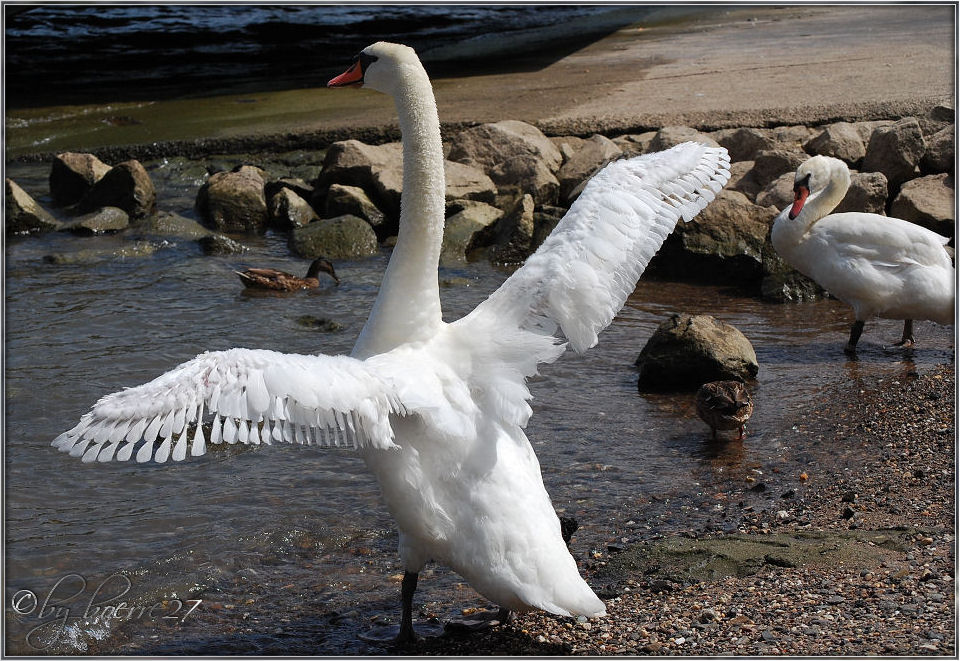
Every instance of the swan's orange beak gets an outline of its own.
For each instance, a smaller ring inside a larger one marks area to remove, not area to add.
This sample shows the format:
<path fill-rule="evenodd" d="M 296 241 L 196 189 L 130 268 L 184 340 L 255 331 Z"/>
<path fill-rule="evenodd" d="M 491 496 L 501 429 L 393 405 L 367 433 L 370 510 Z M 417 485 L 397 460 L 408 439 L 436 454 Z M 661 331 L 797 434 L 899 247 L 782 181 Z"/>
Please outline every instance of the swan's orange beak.
<path fill-rule="evenodd" d="M 789 217 L 791 220 L 796 218 L 801 211 L 809 194 L 809 188 L 801 184 L 794 188 L 795 199 L 793 204 L 789 213 Z"/>
<path fill-rule="evenodd" d="M 358 60 L 346 71 L 338 76 L 330 80 L 327 84 L 328 87 L 337 87 L 362 86 L 363 82 L 363 69 L 359 60 Z"/>

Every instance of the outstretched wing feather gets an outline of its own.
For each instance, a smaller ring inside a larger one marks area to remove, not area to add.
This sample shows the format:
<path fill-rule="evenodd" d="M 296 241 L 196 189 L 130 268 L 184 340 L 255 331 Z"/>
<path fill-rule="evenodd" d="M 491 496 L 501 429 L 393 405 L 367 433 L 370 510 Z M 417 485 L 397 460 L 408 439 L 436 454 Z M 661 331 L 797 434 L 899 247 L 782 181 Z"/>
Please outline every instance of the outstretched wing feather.
<path fill-rule="evenodd" d="M 356 447 L 367 446 L 382 448 L 395 447 L 389 415 L 397 411 L 398 397 L 393 388 L 362 361 L 346 356 L 315 356 L 287 354 L 264 350 L 235 349 L 204 353 L 145 384 L 104 396 L 73 428 L 54 439 L 53 445 L 87 462 L 135 459 L 139 462 L 178 460 L 205 454 L 208 435 L 203 431 L 204 418 L 212 418 L 209 443 L 269 444 L 273 441 L 298 442 L 337 438 L 336 430 Z"/>
<path fill-rule="evenodd" d="M 729 179 L 729 157 L 725 149 L 685 142 L 665 151 L 612 162 L 597 173 L 544 243 L 502 286 L 462 321 L 486 317 L 515 322 L 519 327 L 541 333 L 552 328 L 545 318 L 554 321 L 577 352 L 596 345 L 598 333 L 609 324 L 625 302 L 649 262 L 681 217 L 687 222 L 706 207 Z"/>

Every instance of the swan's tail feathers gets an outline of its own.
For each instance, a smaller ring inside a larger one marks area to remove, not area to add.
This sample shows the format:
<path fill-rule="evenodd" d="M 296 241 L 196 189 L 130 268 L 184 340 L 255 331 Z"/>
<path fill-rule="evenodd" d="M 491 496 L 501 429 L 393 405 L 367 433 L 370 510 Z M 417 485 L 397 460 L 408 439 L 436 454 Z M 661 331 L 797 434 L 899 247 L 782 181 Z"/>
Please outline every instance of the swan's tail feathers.
<path fill-rule="evenodd" d="M 86 462 L 126 461 L 133 457 L 138 462 L 182 461 L 188 456 L 203 456 L 208 444 L 270 445 L 281 442 L 308 445 L 394 448 L 394 434 L 388 417 L 393 413 L 404 414 L 404 409 L 393 389 L 363 362 L 346 356 L 312 356 L 280 353 L 263 350 L 234 349 L 218 352 L 207 352 L 145 384 L 104 396 L 73 428 L 57 437 L 52 445 Z"/>
<path fill-rule="evenodd" d="M 691 221 L 717 195 L 729 178 L 730 158 L 725 149 L 687 142 L 664 151 L 612 162 L 596 174 L 543 245 L 493 294 L 465 318 L 488 315 L 517 323 L 520 327 L 534 331 L 544 327 L 543 317 L 553 320 L 578 352 L 596 345 L 598 333 L 610 323 L 634 289 L 645 268 L 679 220 Z"/>

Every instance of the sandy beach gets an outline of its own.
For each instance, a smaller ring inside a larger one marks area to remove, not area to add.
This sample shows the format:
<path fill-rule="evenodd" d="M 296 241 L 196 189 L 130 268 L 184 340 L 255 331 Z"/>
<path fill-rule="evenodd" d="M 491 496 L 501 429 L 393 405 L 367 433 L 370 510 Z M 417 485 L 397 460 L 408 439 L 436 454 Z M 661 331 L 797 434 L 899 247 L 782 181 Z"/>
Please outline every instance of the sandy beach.
<path fill-rule="evenodd" d="M 953 103 L 953 7 L 947 5 L 712 8 L 701 13 L 653 16 L 648 27 L 626 26 L 559 60 L 546 56 L 538 63 L 525 60 L 521 70 L 473 76 L 467 51 L 460 76 L 446 75 L 433 79 L 441 121 L 447 133 L 466 125 L 510 119 L 528 121 L 550 135 L 637 132 L 672 125 L 686 125 L 705 130 L 739 126 L 812 125 L 834 121 L 857 121 L 919 114 L 940 103 Z M 321 86 L 340 71 L 318 71 L 315 89 L 91 107 L 15 110 L 8 115 L 7 157 L 67 150 L 88 150 L 106 156 L 194 155 L 203 153 L 323 148 L 333 141 L 353 137 L 370 142 L 398 139 L 391 100 L 366 90 L 326 90 Z"/>

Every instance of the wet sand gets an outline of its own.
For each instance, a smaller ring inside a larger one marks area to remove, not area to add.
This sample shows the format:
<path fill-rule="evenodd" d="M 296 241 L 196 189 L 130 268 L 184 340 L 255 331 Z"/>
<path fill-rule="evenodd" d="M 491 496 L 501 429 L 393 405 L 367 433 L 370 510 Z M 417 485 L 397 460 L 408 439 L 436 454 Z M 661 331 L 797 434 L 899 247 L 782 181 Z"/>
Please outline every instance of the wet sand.
<path fill-rule="evenodd" d="M 854 121 L 922 114 L 940 102 L 952 105 L 954 82 L 953 8 L 949 6 L 813 6 L 794 7 L 712 8 L 702 13 L 654 16 L 646 28 L 626 26 L 572 54 L 531 67 L 529 57 L 516 64 L 522 69 L 495 74 L 465 75 L 488 66 L 479 56 L 475 66 L 464 60 L 462 76 L 436 77 L 434 83 L 441 119 L 447 132 L 471 123 L 516 119 L 532 122 L 549 134 L 625 133 L 683 124 L 706 130 L 726 127 Z M 349 136 L 373 142 L 397 138 L 392 102 L 383 95 L 363 90 L 330 90 L 314 89 L 84 108 L 34 109 L 8 113 L 7 157 L 71 149 L 140 157 L 196 153 L 317 148 Z M 340 71 L 317 72 L 319 85 Z"/>

